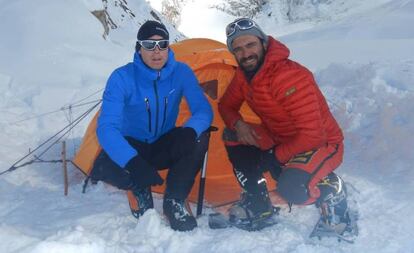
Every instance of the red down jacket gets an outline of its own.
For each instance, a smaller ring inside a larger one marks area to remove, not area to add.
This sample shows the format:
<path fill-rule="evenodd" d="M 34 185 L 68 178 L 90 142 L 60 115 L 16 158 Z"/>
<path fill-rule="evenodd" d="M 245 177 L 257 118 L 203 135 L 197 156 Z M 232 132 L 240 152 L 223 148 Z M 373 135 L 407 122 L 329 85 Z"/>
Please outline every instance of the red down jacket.
<path fill-rule="evenodd" d="M 250 108 L 259 116 L 263 125 L 272 136 L 273 140 L 276 144 L 275 153 L 278 160 L 284 163 L 297 154 L 316 149 L 328 144 L 338 144 L 343 142 L 343 135 L 339 126 L 329 110 L 327 103 L 316 83 L 311 72 L 301 65 L 289 59 L 289 49 L 280 42 L 269 36 L 269 44 L 265 56 L 264 63 L 249 84 L 242 70 L 238 68 L 233 79 L 219 102 L 218 109 L 227 127 L 234 130 L 234 125 L 242 116 L 239 111 L 242 104 L 245 100 Z"/>

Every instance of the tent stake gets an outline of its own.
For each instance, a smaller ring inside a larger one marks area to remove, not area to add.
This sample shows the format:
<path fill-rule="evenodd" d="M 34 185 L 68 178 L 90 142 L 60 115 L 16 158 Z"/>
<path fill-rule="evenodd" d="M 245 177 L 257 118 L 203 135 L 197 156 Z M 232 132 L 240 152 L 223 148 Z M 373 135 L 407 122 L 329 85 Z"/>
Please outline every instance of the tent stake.
<path fill-rule="evenodd" d="M 62 143 L 62 154 L 61 152 L 62 158 L 63 167 L 64 183 L 64 195 L 67 196 L 68 194 L 68 178 L 67 169 L 66 152 L 66 143 L 64 140 Z"/>

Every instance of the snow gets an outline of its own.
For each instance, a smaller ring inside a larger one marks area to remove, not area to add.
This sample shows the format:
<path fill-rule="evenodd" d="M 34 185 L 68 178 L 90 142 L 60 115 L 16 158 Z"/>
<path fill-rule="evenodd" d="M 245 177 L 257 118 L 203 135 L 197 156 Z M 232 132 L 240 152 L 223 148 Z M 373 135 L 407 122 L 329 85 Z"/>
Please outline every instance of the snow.
<path fill-rule="evenodd" d="M 149 211 L 137 221 L 130 213 L 125 193 L 102 183 L 87 188 L 86 194 L 81 194 L 84 176 L 75 168 L 69 167 L 69 196 L 63 196 L 63 180 L 61 164 L 33 164 L 0 176 L 0 252 L 263 252 L 414 252 L 414 205 L 412 201 L 414 190 L 413 150 L 414 108 L 414 28 L 410 26 L 414 20 L 414 0 L 376 1 L 356 1 L 348 1 L 345 7 L 324 5 L 323 15 L 316 19 L 306 19 L 291 23 L 281 20 L 277 23 L 264 12 L 257 18 L 264 30 L 286 43 L 291 50 L 292 58 L 311 69 L 345 135 L 345 160 L 337 172 L 349 183 L 350 203 L 360 214 L 360 234 L 354 244 L 339 243 L 334 239 L 315 240 L 307 238 L 319 215 L 315 206 L 293 207 L 291 214 L 283 207 L 279 224 L 259 232 L 248 232 L 235 229 L 213 230 L 208 228 L 206 215 L 198 219 L 199 227 L 193 231 L 184 233 L 172 231 L 162 215 L 161 196 L 155 195 L 155 210 Z M 148 13 L 149 8 L 143 0 L 129 3 L 137 18 L 125 19 L 111 7 L 122 25 L 104 40 L 102 24 L 88 12 L 101 7 L 101 1 L 84 0 L 64 1 L 41 0 L 37 1 L 19 0 L 12 1 L 0 0 L 1 35 L 0 44 L 0 172 L 9 168 L 13 163 L 67 124 L 70 117 L 76 117 L 89 107 L 75 107 L 71 112 L 59 109 L 88 97 L 84 102 L 99 99 L 107 77 L 113 69 L 131 60 L 137 25 L 150 17 Z M 189 37 L 208 37 L 224 42 L 224 26 L 234 18 L 207 8 L 204 0 L 193 0 L 183 10 L 180 31 Z M 73 156 L 89 120 L 85 119 L 67 138 L 69 156 Z M 56 145 L 43 159 L 60 159 L 60 146 Z M 280 6 L 273 2 L 266 11 L 276 12 Z M 303 17 L 312 16 L 302 8 Z M 173 31 L 173 37 L 179 39 L 181 35 Z M 39 115 L 44 116 L 27 119 Z"/>

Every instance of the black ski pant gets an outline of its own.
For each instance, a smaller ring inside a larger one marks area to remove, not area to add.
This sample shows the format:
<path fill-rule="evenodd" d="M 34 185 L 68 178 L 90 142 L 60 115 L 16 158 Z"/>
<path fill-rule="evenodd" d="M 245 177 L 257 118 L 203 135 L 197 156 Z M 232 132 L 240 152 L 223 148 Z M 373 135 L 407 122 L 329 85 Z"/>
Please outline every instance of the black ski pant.
<path fill-rule="evenodd" d="M 246 191 L 254 194 L 260 192 L 258 181 L 263 178 L 263 173 L 269 171 L 273 179 L 275 179 L 278 183 L 277 191 L 287 202 L 294 204 L 305 204 L 310 198 L 308 187 L 308 185 L 312 178 L 313 175 L 303 170 L 292 168 L 283 168 L 273 161 L 266 153 L 266 152 L 254 146 L 246 145 L 226 145 L 226 149 L 228 153 L 228 157 L 232 164 L 234 173 L 241 187 Z M 332 171 L 330 175 L 334 174 Z"/>
<path fill-rule="evenodd" d="M 258 182 L 263 178 L 263 173 L 269 171 L 272 177 L 276 180 L 279 178 L 282 168 L 268 158 L 268 156 L 264 156 L 265 152 L 254 146 L 246 145 L 226 145 L 226 149 L 228 154 L 229 159 L 233 166 L 233 171 L 236 177 L 238 182 L 243 189 L 248 192 L 254 194 L 258 193 L 262 190 L 259 186 Z"/>
<path fill-rule="evenodd" d="M 196 141 L 195 148 L 186 154 L 181 154 L 173 150 L 174 145 L 178 142 L 182 145 L 187 145 L 177 138 L 173 129 L 162 136 L 156 141 L 152 143 L 147 143 L 136 140 L 130 137 L 125 137 L 129 144 L 137 150 L 139 155 L 158 170 L 169 169 L 166 181 L 166 187 L 165 198 L 185 199 L 188 195 L 194 183 L 195 178 L 202 165 L 204 156 L 208 148 L 209 133 L 205 132 L 200 135 Z M 103 181 L 123 190 L 133 190 L 134 184 L 133 180 L 127 172 L 113 161 L 109 157 L 103 149 L 95 161 L 91 175 L 91 179 L 95 181 Z"/>
<path fill-rule="evenodd" d="M 229 159 L 233 166 L 233 170 L 239 184 L 246 191 L 255 194 L 260 193 L 261 189 L 258 183 L 263 177 L 263 173 L 269 171 L 273 179 L 274 179 L 278 182 L 277 189 L 278 193 L 288 202 L 294 204 L 303 204 L 310 199 L 308 185 L 313 176 L 312 174 L 300 169 L 281 167 L 280 163 L 271 155 L 267 152 L 251 145 L 238 144 L 236 132 L 226 128 L 223 130 L 223 139 L 226 144 L 226 148 Z"/>

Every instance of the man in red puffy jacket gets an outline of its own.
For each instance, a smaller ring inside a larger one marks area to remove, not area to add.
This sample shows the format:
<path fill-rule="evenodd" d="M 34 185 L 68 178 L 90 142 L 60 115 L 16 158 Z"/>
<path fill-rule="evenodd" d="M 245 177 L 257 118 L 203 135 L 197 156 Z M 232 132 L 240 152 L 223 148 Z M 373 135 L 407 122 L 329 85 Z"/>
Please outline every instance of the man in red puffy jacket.
<path fill-rule="evenodd" d="M 334 226 L 349 223 L 349 216 L 343 180 L 332 172 L 342 163 L 343 153 L 343 133 L 329 110 L 326 100 L 317 85 L 311 72 L 300 64 L 289 59 L 289 49 L 284 45 L 270 36 L 265 35 L 258 25 L 250 19 L 240 18 L 229 24 L 226 29 L 227 45 L 239 64 L 234 77 L 219 103 L 219 111 L 226 125 L 223 135 L 229 158 L 233 166 L 235 175 L 243 191 L 241 200 L 230 208 L 230 216 L 240 224 L 250 224 L 255 221 L 269 218 L 274 214 L 262 172 L 269 171 L 277 183 L 277 193 L 291 204 L 316 204 L 324 213 L 328 223 Z M 240 110 L 244 101 L 260 118 L 262 124 L 252 124 L 244 120 Z"/>

